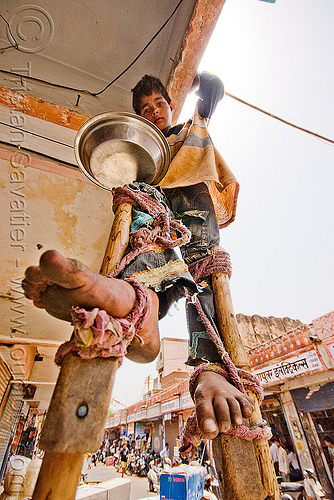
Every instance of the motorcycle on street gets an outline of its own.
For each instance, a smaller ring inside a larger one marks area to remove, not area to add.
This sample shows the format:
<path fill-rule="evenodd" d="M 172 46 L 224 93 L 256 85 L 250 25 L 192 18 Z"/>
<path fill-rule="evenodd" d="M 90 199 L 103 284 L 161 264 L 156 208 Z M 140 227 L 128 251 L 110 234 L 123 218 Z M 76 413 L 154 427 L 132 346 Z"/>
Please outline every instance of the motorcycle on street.
<path fill-rule="evenodd" d="M 212 493 L 214 495 L 214 499 L 221 500 L 222 500 L 222 497 L 220 492 L 219 481 L 216 472 L 215 468 L 211 465 L 209 461 L 207 461 L 203 464 L 206 469 L 206 473 L 204 481 L 204 487 L 205 491 Z"/>
<path fill-rule="evenodd" d="M 138 467 L 137 465 L 138 470 L 137 474 L 141 477 L 146 477 L 149 470 L 149 466 L 147 462 L 146 458 L 144 455 L 140 455 L 138 458 Z"/>
<path fill-rule="evenodd" d="M 281 494 L 281 500 L 326 500 L 326 494 L 320 483 L 317 478 L 315 472 L 311 469 L 305 469 L 304 474 L 304 479 L 299 482 L 279 482 L 279 487 Z"/>
<path fill-rule="evenodd" d="M 160 477 L 161 473 L 165 471 L 169 471 L 171 468 L 171 463 L 170 459 L 166 458 L 165 460 L 165 464 L 163 465 L 161 461 L 158 462 L 156 466 L 155 461 L 156 460 L 152 460 L 149 464 L 150 468 L 147 475 L 148 483 L 148 488 L 150 492 L 156 492 L 158 495 L 160 491 Z"/>
<path fill-rule="evenodd" d="M 137 466 L 136 462 L 137 458 L 135 454 L 133 453 L 132 453 L 128 455 L 127 461 L 127 465 L 125 471 L 126 474 L 128 475 L 132 475 L 137 473 Z"/>
<path fill-rule="evenodd" d="M 158 466 L 154 465 L 154 461 L 150 462 L 150 467 L 147 475 L 148 483 L 148 490 L 151 492 L 156 492 L 158 495 L 160 491 L 160 475 L 162 471 L 162 468 Z"/>

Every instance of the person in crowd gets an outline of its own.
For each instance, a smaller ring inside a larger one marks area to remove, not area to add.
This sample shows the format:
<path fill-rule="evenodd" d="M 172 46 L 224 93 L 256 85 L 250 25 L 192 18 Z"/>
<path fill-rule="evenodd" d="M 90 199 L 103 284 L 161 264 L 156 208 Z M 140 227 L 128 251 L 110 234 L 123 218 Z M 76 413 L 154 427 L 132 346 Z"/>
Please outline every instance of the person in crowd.
<path fill-rule="evenodd" d="M 303 479 L 303 475 L 299 466 L 298 460 L 293 448 L 292 444 L 288 444 L 290 445 L 287 445 L 288 457 L 289 466 L 290 470 L 290 481 L 295 482 L 293 481 L 298 481 Z"/>
<path fill-rule="evenodd" d="M 87 453 L 86 455 L 87 461 L 87 468 L 90 469 L 91 469 L 92 465 L 92 455 L 91 453 Z"/>
<path fill-rule="evenodd" d="M 279 465 L 278 454 L 278 450 L 280 443 L 280 439 L 277 437 L 279 436 L 273 436 L 271 440 L 270 451 L 274 466 L 276 474 L 277 477 L 279 474 Z"/>
<path fill-rule="evenodd" d="M 330 436 L 326 435 L 324 438 L 324 442 L 325 446 L 327 446 L 330 459 L 332 463 L 331 462 L 332 475 L 334 480 L 334 441 Z"/>
<path fill-rule="evenodd" d="M 120 452 L 121 468 L 122 477 L 124 477 L 125 472 L 127 464 L 128 455 L 129 451 L 125 442 L 122 447 Z"/>
<path fill-rule="evenodd" d="M 168 444 L 166 441 L 165 446 L 161 452 L 160 451 L 160 456 L 164 464 L 166 458 L 169 458 L 169 452 L 170 454 L 169 446 L 169 442 Z"/>
<path fill-rule="evenodd" d="M 290 481 L 290 471 L 288 457 L 287 453 L 280 441 L 277 444 L 278 448 L 277 452 L 278 460 L 279 475 L 281 476 L 284 482 Z"/>

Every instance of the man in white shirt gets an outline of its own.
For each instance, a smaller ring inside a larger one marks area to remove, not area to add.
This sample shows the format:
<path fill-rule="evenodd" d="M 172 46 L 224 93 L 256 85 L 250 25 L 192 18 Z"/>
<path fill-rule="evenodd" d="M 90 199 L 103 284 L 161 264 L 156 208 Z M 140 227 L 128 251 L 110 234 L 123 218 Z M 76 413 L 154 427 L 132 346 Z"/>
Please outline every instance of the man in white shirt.
<path fill-rule="evenodd" d="M 164 463 L 167 457 L 168 459 L 169 457 L 169 443 L 166 443 L 164 449 L 160 452 L 160 456 L 163 461 Z"/>
<path fill-rule="evenodd" d="M 277 451 L 279 466 L 279 474 L 282 478 L 284 482 L 289 481 L 290 481 L 290 471 L 288 457 L 287 453 L 283 446 L 279 442 Z"/>
<path fill-rule="evenodd" d="M 276 436 L 275 435 L 272 439 L 272 443 L 270 447 L 270 451 L 274 465 L 275 470 L 277 477 L 279 474 L 279 467 L 278 452 L 278 448 L 280 444 L 280 441 L 278 437 Z"/>
<path fill-rule="evenodd" d="M 291 482 L 298 481 L 303 479 L 303 475 L 300 469 L 296 454 L 295 453 L 292 444 L 288 444 L 290 445 L 287 445 L 288 456 L 288 460 L 290 469 L 290 480 Z"/>

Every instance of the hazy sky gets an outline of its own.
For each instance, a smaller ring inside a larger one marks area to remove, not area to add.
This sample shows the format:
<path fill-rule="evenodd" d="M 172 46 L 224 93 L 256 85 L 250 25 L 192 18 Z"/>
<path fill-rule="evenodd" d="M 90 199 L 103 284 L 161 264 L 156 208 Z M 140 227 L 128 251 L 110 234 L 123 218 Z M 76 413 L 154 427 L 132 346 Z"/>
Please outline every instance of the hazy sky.
<path fill-rule="evenodd" d="M 333 283 L 334 279 L 333 232 L 334 146 L 279 122 L 225 96 L 217 108 L 209 127 L 213 141 L 238 179 L 241 186 L 236 221 L 221 232 L 221 244 L 231 255 L 234 270 L 231 280 L 231 289 L 235 312 L 244 314 L 296 318 L 306 323 L 334 309 Z M 334 43 L 334 0 L 277 0 L 275 5 L 258 0 L 227 0 L 200 66 L 200 71 L 206 70 L 216 74 L 223 80 L 226 91 L 284 119 L 334 140 L 334 67 L 332 54 Z M 155 362 L 148 365 L 137 365 L 126 360 L 117 374 L 113 397 L 129 405 L 141 398 L 145 376 L 149 374 L 155 376 Z M 179 312 L 174 308 L 160 324 L 161 335 L 187 338 L 182 301 L 178 305 Z M 184 121 L 191 115 L 196 99 L 190 98 L 180 118 Z"/>

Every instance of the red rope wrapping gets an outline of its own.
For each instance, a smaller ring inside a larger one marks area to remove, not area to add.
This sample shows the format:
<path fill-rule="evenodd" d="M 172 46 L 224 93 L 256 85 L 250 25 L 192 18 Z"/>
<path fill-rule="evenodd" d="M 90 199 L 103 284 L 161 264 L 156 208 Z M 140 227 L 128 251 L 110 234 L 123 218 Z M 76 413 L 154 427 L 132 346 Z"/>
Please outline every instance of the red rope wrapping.
<path fill-rule="evenodd" d="M 231 259 L 229 253 L 222 248 L 217 248 L 214 250 L 206 250 L 208 255 L 201 259 L 193 263 L 189 264 L 189 270 L 195 281 L 196 282 L 210 275 L 214 272 L 221 272 L 227 274 L 230 279 L 232 274 L 232 270 Z"/>
<path fill-rule="evenodd" d="M 143 345 L 143 341 L 137 332 L 140 330 L 144 321 L 151 310 L 151 299 L 147 287 L 140 282 L 135 281 L 131 279 L 125 279 L 134 289 L 136 293 L 136 300 L 132 311 L 124 318 L 115 318 L 110 316 L 106 311 L 95 308 L 90 311 L 77 307 L 72 309 L 72 318 L 74 326 L 73 338 L 59 347 L 55 356 L 55 363 L 60 366 L 64 358 L 71 351 L 75 352 L 83 359 L 91 359 L 97 357 L 117 357 L 120 365 L 127 351 L 127 347 L 136 336 Z"/>
<path fill-rule="evenodd" d="M 153 217 L 152 229 L 145 228 L 141 228 L 132 235 L 132 244 L 133 248 L 110 273 L 108 277 L 116 276 L 137 256 L 144 251 L 148 244 L 155 242 L 163 249 L 172 248 L 183 245 L 189 241 L 191 237 L 190 231 L 179 221 L 172 219 L 168 210 L 163 204 L 151 196 L 140 191 L 133 191 L 127 186 L 116 188 L 113 192 L 113 208 L 114 212 L 121 203 L 128 203 L 136 208 L 146 212 Z M 178 238 L 172 240 L 170 236 L 171 231 L 181 234 Z"/>
<path fill-rule="evenodd" d="M 187 300 L 192 300 L 196 307 L 198 313 L 211 339 L 214 343 L 221 358 L 221 363 L 203 363 L 195 369 L 190 379 L 189 386 L 190 393 L 193 399 L 196 386 L 196 381 L 199 375 L 204 371 L 213 371 L 223 376 L 237 388 L 242 393 L 246 394 L 246 388 L 255 393 L 260 403 L 263 401 L 263 389 L 258 379 L 249 372 L 235 367 L 224 347 L 222 341 L 206 316 L 204 312 L 197 296 L 191 297 L 187 296 Z M 195 412 L 187 421 L 182 431 L 182 445 L 180 449 L 180 453 L 193 455 L 202 439 Z M 269 427 L 260 424 L 251 428 L 245 425 L 233 427 L 228 431 L 224 433 L 235 437 L 239 437 L 247 440 L 260 439 L 269 439 L 272 435 Z"/>

